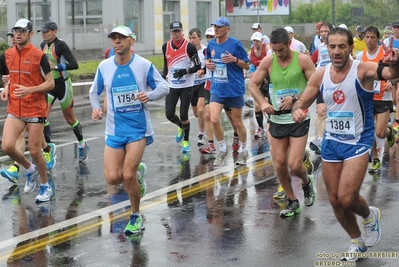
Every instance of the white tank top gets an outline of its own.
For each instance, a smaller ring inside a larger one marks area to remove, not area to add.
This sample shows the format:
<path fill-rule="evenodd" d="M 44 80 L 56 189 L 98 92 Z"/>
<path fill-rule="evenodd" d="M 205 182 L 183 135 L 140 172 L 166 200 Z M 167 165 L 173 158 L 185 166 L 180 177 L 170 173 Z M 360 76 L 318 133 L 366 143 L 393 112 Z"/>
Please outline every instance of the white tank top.
<path fill-rule="evenodd" d="M 341 83 L 337 84 L 333 83 L 330 77 L 331 63 L 327 64 L 320 89 L 327 109 L 326 126 L 326 139 L 331 139 L 343 143 L 356 145 L 366 145 L 371 147 L 374 137 L 373 104 L 373 91 L 365 90 L 359 82 L 357 73 L 359 61 L 353 59 L 351 68 L 345 79 Z"/>

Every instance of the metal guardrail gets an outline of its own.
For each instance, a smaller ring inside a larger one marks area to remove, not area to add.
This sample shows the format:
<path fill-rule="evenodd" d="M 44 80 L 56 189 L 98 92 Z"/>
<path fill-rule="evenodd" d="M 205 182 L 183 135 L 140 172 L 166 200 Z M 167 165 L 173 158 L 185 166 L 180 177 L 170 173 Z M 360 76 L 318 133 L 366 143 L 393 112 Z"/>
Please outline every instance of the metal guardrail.
<path fill-rule="evenodd" d="M 74 87 L 76 87 L 80 86 L 81 87 L 86 86 L 90 86 L 94 83 L 92 82 L 78 82 L 76 83 L 72 83 L 73 88 Z M 0 88 L 0 92 L 4 91 L 3 90 L 3 88 Z"/>

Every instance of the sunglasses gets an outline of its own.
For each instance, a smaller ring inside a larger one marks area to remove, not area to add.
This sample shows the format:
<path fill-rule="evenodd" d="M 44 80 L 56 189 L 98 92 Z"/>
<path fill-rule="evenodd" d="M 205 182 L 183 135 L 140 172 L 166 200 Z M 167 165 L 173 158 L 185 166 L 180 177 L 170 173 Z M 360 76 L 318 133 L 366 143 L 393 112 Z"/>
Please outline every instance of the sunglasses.
<path fill-rule="evenodd" d="M 12 31 L 14 31 L 14 33 L 22 33 L 22 34 L 27 32 L 28 30 L 21 28 L 16 28 Z"/>

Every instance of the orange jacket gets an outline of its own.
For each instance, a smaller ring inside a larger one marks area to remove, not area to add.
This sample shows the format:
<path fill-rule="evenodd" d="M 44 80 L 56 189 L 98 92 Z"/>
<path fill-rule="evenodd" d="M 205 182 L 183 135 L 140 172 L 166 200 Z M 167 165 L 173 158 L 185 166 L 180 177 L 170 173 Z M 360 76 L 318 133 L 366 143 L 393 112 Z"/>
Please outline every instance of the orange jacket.
<path fill-rule="evenodd" d="M 23 85 L 28 87 L 42 84 L 44 80 L 41 70 L 41 59 L 44 54 L 42 51 L 30 44 L 28 44 L 24 49 L 18 50 L 16 46 L 5 51 L 6 64 L 9 71 L 9 96 L 7 112 L 17 117 L 26 118 L 46 117 L 47 103 L 46 98 L 47 92 L 33 93 L 29 94 L 22 98 L 17 98 L 14 94 L 15 84 Z"/>

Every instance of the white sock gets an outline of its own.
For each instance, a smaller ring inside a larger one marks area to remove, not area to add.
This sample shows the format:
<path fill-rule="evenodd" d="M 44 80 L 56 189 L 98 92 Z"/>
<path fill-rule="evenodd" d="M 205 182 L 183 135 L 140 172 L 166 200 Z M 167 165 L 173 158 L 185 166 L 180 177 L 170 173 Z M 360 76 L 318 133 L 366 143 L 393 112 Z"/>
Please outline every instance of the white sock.
<path fill-rule="evenodd" d="M 226 152 L 227 150 L 226 145 L 224 140 L 220 141 L 218 141 L 220 151 L 222 152 Z"/>
<path fill-rule="evenodd" d="M 36 170 L 36 166 L 33 164 L 31 164 L 31 165 L 27 170 L 28 173 L 32 173 Z"/>

